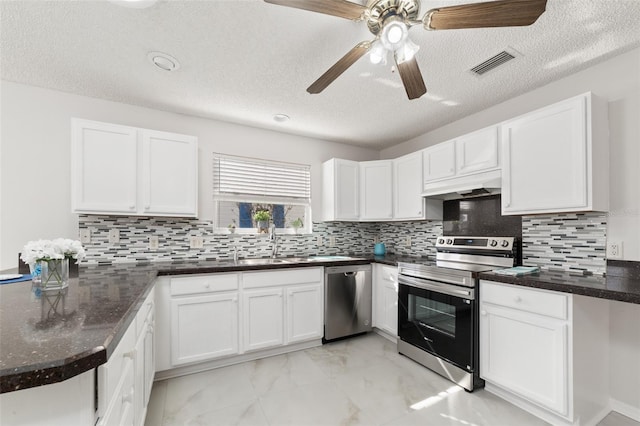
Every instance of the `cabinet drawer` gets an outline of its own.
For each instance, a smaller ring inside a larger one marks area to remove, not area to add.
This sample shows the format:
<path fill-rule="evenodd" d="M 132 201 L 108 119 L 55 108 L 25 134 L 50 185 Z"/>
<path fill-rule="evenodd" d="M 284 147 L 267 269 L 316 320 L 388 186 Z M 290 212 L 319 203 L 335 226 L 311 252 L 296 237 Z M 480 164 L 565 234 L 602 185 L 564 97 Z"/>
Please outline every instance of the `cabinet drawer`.
<path fill-rule="evenodd" d="M 126 426 L 133 425 L 134 372 L 132 363 L 127 363 L 123 372 L 122 380 L 113 397 L 108 403 L 108 407 L 103 417 L 97 423 L 98 426 Z"/>
<path fill-rule="evenodd" d="M 301 268 L 286 270 L 247 272 L 243 274 L 243 284 L 244 288 L 254 288 L 284 285 L 310 283 L 323 282 L 323 269 L 310 267 L 308 268 Z"/>
<path fill-rule="evenodd" d="M 568 295 L 542 290 L 535 290 L 512 285 L 499 284 L 485 281 L 481 281 L 480 297 L 482 302 L 503 306 L 565 320 L 568 316 Z"/>
<path fill-rule="evenodd" d="M 154 295 L 155 291 L 153 289 L 143 303 L 138 312 L 136 316 L 135 322 L 136 326 L 136 336 L 140 336 L 140 335 L 143 330 L 144 325 L 146 320 L 154 306 L 154 300 L 155 296 Z"/>
<path fill-rule="evenodd" d="M 136 330 L 133 323 L 127 330 L 116 348 L 109 358 L 108 362 L 98 367 L 98 380 L 101 408 L 106 406 L 102 404 L 109 404 L 116 392 L 121 381 L 125 379 L 127 368 L 132 368 L 133 363 L 135 344 L 135 337 Z"/>
<path fill-rule="evenodd" d="M 171 278 L 170 288 L 171 296 L 192 294 L 234 290 L 238 289 L 238 275 L 234 273 L 232 274 L 222 274 L 202 275 Z"/>

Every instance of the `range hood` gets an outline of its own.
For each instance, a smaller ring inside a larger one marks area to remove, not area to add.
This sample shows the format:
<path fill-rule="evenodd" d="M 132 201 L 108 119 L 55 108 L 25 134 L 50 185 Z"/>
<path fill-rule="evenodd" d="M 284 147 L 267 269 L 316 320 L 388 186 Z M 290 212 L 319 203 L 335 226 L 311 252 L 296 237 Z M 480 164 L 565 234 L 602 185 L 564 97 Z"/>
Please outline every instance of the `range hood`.
<path fill-rule="evenodd" d="M 424 197 L 445 200 L 460 199 L 501 193 L 501 170 L 495 170 L 493 171 L 479 173 L 446 179 L 426 184 L 422 195 Z"/>

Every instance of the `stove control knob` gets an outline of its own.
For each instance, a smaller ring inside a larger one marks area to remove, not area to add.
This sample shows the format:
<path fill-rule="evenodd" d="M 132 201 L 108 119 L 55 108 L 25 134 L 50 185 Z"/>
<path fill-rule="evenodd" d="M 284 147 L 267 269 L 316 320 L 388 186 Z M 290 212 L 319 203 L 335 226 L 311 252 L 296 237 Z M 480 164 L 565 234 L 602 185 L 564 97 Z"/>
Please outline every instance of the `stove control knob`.
<path fill-rule="evenodd" d="M 441 237 L 438 241 L 438 244 L 444 244 L 445 242 L 446 241 L 442 238 Z"/>
<path fill-rule="evenodd" d="M 447 239 L 446 243 L 449 245 L 452 245 L 453 244 L 453 240 L 451 239 Z"/>
<path fill-rule="evenodd" d="M 490 240 L 490 246 L 492 247 L 496 247 L 498 243 L 497 240 Z"/>
<path fill-rule="evenodd" d="M 509 245 L 509 241 L 505 240 L 502 240 L 501 246 L 504 247 L 508 247 Z"/>

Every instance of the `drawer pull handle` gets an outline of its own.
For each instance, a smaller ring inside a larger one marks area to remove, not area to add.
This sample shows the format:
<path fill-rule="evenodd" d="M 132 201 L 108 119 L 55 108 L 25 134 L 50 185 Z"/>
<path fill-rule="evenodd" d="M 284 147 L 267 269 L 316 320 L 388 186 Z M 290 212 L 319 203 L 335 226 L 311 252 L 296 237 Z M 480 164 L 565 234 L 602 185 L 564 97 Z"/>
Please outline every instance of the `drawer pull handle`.
<path fill-rule="evenodd" d="M 136 350 L 134 349 L 128 352 L 125 352 L 123 355 L 124 358 L 127 358 L 134 359 L 136 354 Z"/>
<path fill-rule="evenodd" d="M 518 303 L 522 302 L 522 298 L 520 296 L 516 296 L 514 299 L 515 302 Z"/>
<path fill-rule="evenodd" d="M 481 313 L 482 316 L 486 316 L 487 314 L 486 310 L 482 310 Z"/>

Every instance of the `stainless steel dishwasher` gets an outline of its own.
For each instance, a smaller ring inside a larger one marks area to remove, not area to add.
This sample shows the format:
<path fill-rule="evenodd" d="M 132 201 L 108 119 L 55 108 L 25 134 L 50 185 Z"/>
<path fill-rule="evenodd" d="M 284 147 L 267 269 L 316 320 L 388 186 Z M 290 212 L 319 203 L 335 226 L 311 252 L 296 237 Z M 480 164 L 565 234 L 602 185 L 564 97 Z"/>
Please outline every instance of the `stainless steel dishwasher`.
<path fill-rule="evenodd" d="M 372 330 L 372 282 L 371 265 L 351 265 L 325 268 L 325 289 L 324 342 L 366 332 Z"/>

